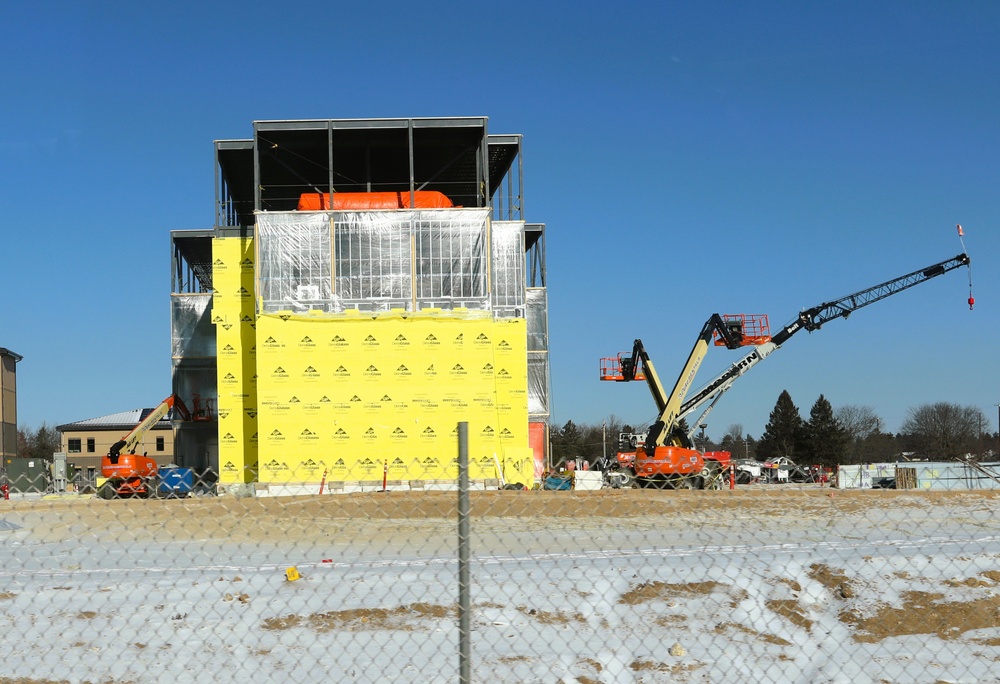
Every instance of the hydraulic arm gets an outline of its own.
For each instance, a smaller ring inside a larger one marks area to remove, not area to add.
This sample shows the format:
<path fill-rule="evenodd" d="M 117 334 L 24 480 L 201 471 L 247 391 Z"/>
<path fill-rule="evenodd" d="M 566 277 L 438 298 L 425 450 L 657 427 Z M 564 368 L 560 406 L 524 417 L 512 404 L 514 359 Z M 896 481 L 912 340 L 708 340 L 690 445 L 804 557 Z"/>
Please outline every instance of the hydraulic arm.
<path fill-rule="evenodd" d="M 742 328 L 731 321 L 727 321 L 717 314 L 713 314 L 704 325 L 688 358 L 671 392 L 667 394 L 649 357 L 639 339 L 635 340 L 631 357 L 619 356 L 621 376 L 614 379 L 629 381 L 643 377 L 646 381 L 658 410 L 657 419 L 647 433 L 646 445 L 651 452 L 656 446 L 664 446 L 674 430 L 683 400 L 690 388 L 701 364 L 713 339 L 719 344 L 734 349 L 746 344 Z"/>
<path fill-rule="evenodd" d="M 147 431 L 159 422 L 172 408 L 176 408 L 185 420 L 191 420 L 191 415 L 182 401 L 174 394 L 165 399 L 125 436 L 119 441 L 112 445 L 109 451 L 109 455 L 112 459 L 116 459 L 120 453 L 132 454 L 141 442 Z"/>
<path fill-rule="evenodd" d="M 837 318 L 845 318 L 858 309 L 963 266 L 970 266 L 970 258 L 965 252 L 952 258 L 849 295 L 802 311 L 797 317 L 768 340 L 756 345 L 754 349 L 701 389 L 682 405 L 678 414 L 678 420 L 688 415 L 710 401 L 709 405 L 693 425 L 699 425 L 734 382 L 799 331 L 803 329 L 811 331 L 817 330 L 826 323 Z M 685 441 L 690 442 L 692 436 L 688 435 Z"/>

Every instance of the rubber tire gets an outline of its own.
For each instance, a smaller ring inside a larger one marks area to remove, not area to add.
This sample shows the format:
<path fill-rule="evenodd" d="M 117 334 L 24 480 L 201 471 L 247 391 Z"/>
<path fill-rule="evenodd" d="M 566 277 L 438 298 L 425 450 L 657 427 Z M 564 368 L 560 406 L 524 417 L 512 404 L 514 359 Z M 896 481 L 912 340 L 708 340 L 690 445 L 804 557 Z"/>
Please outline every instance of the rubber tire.
<path fill-rule="evenodd" d="M 709 463 L 706 463 L 701 472 L 702 485 L 699 489 L 718 490 L 723 489 L 723 471 L 718 466 L 716 462 L 713 461 Z"/>
<path fill-rule="evenodd" d="M 110 482 L 105 482 L 97 489 L 97 496 L 102 499 L 110 500 L 118 498 L 115 486 Z"/>
<path fill-rule="evenodd" d="M 627 489 L 636 487 L 636 478 L 633 472 L 626 469 L 622 469 L 613 472 L 612 475 L 613 481 L 619 483 L 613 488 L 618 488 Z"/>

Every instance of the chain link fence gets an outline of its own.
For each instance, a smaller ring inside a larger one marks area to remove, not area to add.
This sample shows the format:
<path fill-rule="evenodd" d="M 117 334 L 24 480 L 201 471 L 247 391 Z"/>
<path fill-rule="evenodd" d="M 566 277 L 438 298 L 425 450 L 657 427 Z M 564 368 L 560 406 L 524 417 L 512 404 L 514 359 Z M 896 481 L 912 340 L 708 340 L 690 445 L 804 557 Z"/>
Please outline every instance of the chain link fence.
<path fill-rule="evenodd" d="M 796 682 L 800 683 L 1000 682 L 1000 491 L 843 490 L 825 485 L 771 484 L 709 490 L 602 489 L 593 491 L 501 490 L 449 491 L 377 491 L 300 496 L 216 495 L 212 487 L 194 487 L 187 496 L 103 499 L 94 493 L 13 493 L 0 502 L 0 683 L 246 682 L 681 682 L 700 683 Z"/>

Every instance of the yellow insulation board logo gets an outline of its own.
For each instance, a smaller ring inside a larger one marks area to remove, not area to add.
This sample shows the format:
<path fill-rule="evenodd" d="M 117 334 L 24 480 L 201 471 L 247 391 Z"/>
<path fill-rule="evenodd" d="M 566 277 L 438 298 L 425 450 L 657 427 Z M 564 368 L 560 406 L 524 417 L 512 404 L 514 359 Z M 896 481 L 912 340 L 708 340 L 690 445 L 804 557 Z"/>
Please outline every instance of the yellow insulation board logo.
<path fill-rule="evenodd" d="M 256 386 L 261 480 L 301 482 L 318 481 L 325 469 L 330 480 L 425 480 L 457 478 L 457 422 L 469 422 L 470 478 L 497 478 L 510 460 L 506 455 L 527 447 L 527 357 L 524 319 L 496 321 L 424 316 L 385 316 L 330 319 L 265 315 L 256 320 Z"/>
<path fill-rule="evenodd" d="M 213 239 L 213 301 L 212 320 L 216 327 L 218 412 L 219 420 L 219 454 L 220 482 L 224 484 L 251 482 L 257 478 L 257 451 L 259 440 L 257 421 L 255 318 L 253 297 L 254 279 L 252 238 Z"/>

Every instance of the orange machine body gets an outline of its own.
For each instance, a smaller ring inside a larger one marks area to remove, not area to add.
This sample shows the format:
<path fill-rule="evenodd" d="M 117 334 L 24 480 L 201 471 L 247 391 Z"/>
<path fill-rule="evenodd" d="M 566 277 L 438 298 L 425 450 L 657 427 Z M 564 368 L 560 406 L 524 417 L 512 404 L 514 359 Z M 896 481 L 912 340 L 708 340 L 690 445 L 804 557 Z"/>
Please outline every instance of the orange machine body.
<path fill-rule="evenodd" d="M 661 446 L 654 449 L 652 454 L 648 453 L 645 446 L 639 446 L 636 451 L 634 465 L 636 476 L 643 478 L 666 478 L 671 479 L 679 476 L 698 475 L 705 471 L 706 461 L 713 461 L 717 463 L 719 469 L 729 468 L 731 462 L 730 452 L 707 452 L 703 453 L 697 450 L 674 446 Z"/>

